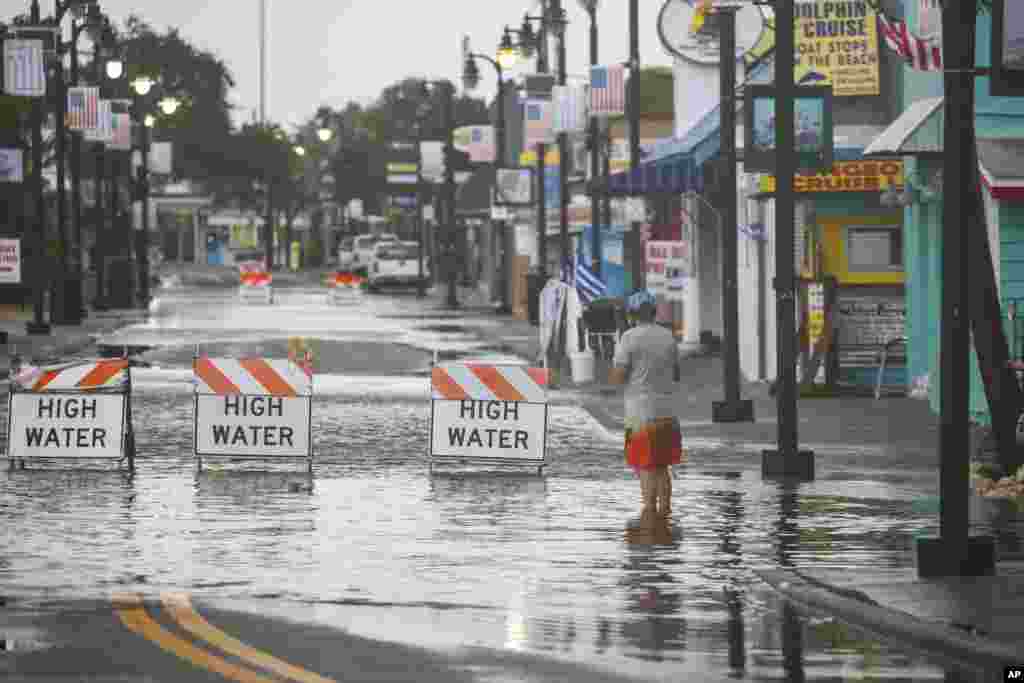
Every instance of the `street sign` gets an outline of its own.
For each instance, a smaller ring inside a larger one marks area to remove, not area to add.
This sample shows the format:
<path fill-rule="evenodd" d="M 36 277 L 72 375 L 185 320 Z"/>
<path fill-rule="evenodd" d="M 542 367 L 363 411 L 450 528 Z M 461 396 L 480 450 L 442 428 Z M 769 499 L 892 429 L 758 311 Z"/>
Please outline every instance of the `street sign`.
<path fill-rule="evenodd" d="M 121 459 L 125 454 L 128 403 L 126 399 L 130 387 L 128 361 L 124 359 L 103 359 L 71 362 L 43 367 L 13 367 L 9 408 L 7 457 L 13 459 Z"/>
<path fill-rule="evenodd" d="M 21 284 L 21 272 L 20 265 L 21 261 L 20 248 L 20 238 L 7 238 L 5 239 L 0 239 L 0 283 L 7 284 Z"/>
<path fill-rule="evenodd" d="M 43 41 L 38 39 L 16 39 L 8 38 L 3 41 L 4 76 L 4 92 L 9 95 L 27 97 L 43 97 L 46 93 L 46 80 Z"/>
<path fill-rule="evenodd" d="M 206 456 L 311 458 L 311 422 L 312 370 L 308 363 L 304 368 L 292 360 L 213 358 L 203 356 L 194 359 L 195 399 L 195 453 L 197 457 Z"/>
<path fill-rule="evenodd" d="M 0 148 L 0 182 L 19 183 L 24 181 L 24 159 L 22 150 L 17 148 Z"/>
<path fill-rule="evenodd" d="M 431 459 L 482 460 L 543 465 L 546 449 L 547 403 L 547 370 L 518 365 L 452 364 L 434 365 L 432 373 Z"/>

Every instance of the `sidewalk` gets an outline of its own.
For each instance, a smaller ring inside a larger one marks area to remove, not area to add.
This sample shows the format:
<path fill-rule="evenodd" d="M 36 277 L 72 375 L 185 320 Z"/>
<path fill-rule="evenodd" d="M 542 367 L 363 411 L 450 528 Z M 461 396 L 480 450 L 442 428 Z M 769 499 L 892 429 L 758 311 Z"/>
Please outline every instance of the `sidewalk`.
<path fill-rule="evenodd" d="M 919 580 L 914 569 L 889 570 L 883 567 L 870 574 L 852 575 L 841 570 L 798 573 L 791 571 L 762 572 L 762 579 L 795 602 L 912 647 L 956 660 L 989 673 L 1008 663 L 1024 664 L 1024 553 L 1019 542 L 1024 535 L 1024 514 L 1008 501 L 982 498 L 971 492 L 972 525 L 996 523 L 1009 540 L 1001 539 L 997 576 Z M 938 420 L 924 400 L 903 397 L 883 398 L 840 397 L 798 399 L 799 444 L 816 452 L 818 470 L 850 468 L 872 476 L 894 475 L 901 470 L 938 472 Z M 676 414 L 683 424 L 684 443 L 697 447 L 721 447 L 738 457 L 757 461 L 762 449 L 777 445 L 777 403 L 766 383 L 744 383 L 740 396 L 754 401 L 755 423 L 717 424 L 711 421 L 712 402 L 724 399 L 722 359 L 717 355 L 699 354 L 682 357 L 682 380 Z M 459 294 L 466 328 L 527 361 L 536 361 L 539 351 L 539 329 L 526 321 L 495 313 L 493 307 L 474 303 L 468 290 Z M 606 383 L 608 363 L 598 363 L 596 382 L 574 386 L 567 367 L 563 369 L 560 390 L 569 393 L 609 430 L 623 430 L 622 390 Z M 435 291 L 435 307 L 443 306 Z M 923 503 L 938 506 L 938 498 Z"/>
<path fill-rule="evenodd" d="M 17 309 L 9 307 L 0 310 L 0 330 L 8 334 L 7 353 L 0 355 L 0 378 L 7 378 L 10 367 L 10 358 L 13 354 L 38 362 L 63 360 L 67 357 L 88 351 L 92 352 L 95 338 L 109 334 L 127 324 L 144 321 L 147 315 L 146 311 L 139 309 L 115 309 L 104 311 L 90 310 L 80 325 L 52 325 L 48 335 L 29 335 L 26 331 L 26 323 L 33 320 L 32 309 Z"/>

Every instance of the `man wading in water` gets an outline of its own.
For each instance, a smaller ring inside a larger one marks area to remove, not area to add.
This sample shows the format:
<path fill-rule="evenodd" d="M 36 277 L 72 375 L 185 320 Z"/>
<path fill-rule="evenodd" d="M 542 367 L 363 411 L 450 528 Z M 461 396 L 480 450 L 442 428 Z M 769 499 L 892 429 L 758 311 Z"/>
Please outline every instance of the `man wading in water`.
<path fill-rule="evenodd" d="M 656 298 L 645 290 L 641 290 L 628 297 L 627 313 L 636 326 L 623 334 L 616 348 L 609 380 L 612 384 L 625 384 L 625 460 L 639 474 L 644 517 L 654 514 L 666 516 L 670 514 L 672 488 L 670 466 L 682 461 L 681 434 L 679 424 L 673 413 L 673 395 L 680 380 L 680 370 L 677 345 L 671 332 L 655 323 Z"/>

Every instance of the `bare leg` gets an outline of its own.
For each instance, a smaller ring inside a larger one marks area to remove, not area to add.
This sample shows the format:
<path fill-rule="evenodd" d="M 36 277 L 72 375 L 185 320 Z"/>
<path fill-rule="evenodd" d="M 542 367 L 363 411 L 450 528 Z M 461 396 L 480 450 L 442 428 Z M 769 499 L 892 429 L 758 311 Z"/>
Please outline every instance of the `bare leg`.
<path fill-rule="evenodd" d="M 668 516 L 671 512 L 672 482 L 671 466 L 660 466 L 658 469 L 657 490 L 658 510 L 661 515 Z"/>
<path fill-rule="evenodd" d="M 641 486 L 641 493 L 644 513 L 654 513 L 656 510 L 656 503 L 657 491 L 654 471 L 646 470 L 639 471 Z"/>

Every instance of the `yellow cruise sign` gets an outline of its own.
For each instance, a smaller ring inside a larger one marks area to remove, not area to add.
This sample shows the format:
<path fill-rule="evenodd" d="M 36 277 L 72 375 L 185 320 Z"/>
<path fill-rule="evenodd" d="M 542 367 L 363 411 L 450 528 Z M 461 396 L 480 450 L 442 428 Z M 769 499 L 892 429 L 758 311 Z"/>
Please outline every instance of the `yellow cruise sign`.
<path fill-rule="evenodd" d="M 903 185 L 903 162 L 894 160 L 879 161 L 862 160 L 856 161 L 835 162 L 827 174 L 820 173 L 811 175 L 795 175 L 793 187 L 794 191 L 800 193 L 823 192 L 880 192 L 893 184 L 897 186 Z M 759 189 L 760 193 L 773 193 L 776 189 L 775 177 L 771 175 L 760 175 Z"/>

